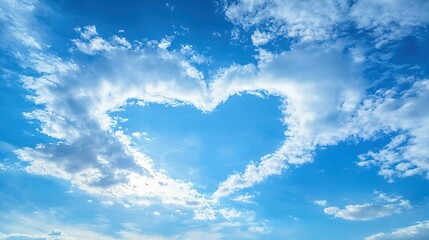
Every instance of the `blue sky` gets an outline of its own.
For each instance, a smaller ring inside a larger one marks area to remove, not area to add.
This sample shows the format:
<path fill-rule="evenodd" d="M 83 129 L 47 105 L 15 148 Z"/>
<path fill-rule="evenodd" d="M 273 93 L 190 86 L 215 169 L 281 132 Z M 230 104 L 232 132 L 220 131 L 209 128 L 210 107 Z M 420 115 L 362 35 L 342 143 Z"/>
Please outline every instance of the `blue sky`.
<path fill-rule="evenodd" d="M 77 1 L 8 0 L 0 2 L 0 113 L 0 240 L 24 239 L 59 240 L 84 239 L 208 239 L 305 239 L 420 240 L 429 238 L 429 108 L 428 51 L 429 1 L 316 0 L 152 1 Z"/>

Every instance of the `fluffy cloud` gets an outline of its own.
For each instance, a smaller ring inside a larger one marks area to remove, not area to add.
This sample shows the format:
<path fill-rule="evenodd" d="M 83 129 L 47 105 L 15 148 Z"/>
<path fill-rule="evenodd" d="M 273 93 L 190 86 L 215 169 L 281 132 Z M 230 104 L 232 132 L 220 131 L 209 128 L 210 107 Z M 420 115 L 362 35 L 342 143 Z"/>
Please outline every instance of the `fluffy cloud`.
<path fill-rule="evenodd" d="M 126 39 L 114 35 L 109 41 L 98 35 L 95 25 L 76 29 L 81 37 L 73 40 L 76 46 L 75 50 L 93 56 L 94 64 L 89 70 L 72 60 L 64 60 L 39 48 L 31 48 L 17 40 L 16 47 L 28 51 L 27 58 L 16 58 L 22 66 L 34 70 L 38 74 L 25 76 L 21 76 L 22 85 L 33 94 L 28 98 L 38 104 L 39 108 L 23 114 L 26 118 L 38 121 L 40 125 L 40 131 L 57 141 L 40 144 L 35 147 L 22 148 L 15 151 L 19 158 L 27 163 L 25 170 L 29 173 L 56 177 L 70 181 L 74 185 L 90 193 L 128 205 L 149 205 L 154 203 L 173 204 L 184 207 L 199 208 L 209 204 L 209 200 L 195 190 L 192 183 L 173 179 L 163 171 L 155 169 L 151 159 L 141 153 L 133 144 L 132 139 L 116 127 L 120 120 L 113 118 L 108 114 L 112 111 L 117 111 L 123 106 L 137 102 L 156 102 L 168 104 L 176 104 L 189 103 L 202 109 L 205 88 L 205 84 L 199 77 L 199 73 L 183 55 L 157 48 L 133 46 L 133 50 Z M 19 27 L 13 31 L 23 31 Z"/>
<path fill-rule="evenodd" d="M 429 120 L 429 114 L 426 110 L 429 99 L 429 80 L 424 79 L 415 82 L 408 88 L 401 88 L 397 87 L 388 89 L 381 90 L 374 96 L 366 100 L 361 108 L 358 112 L 358 121 L 361 126 L 362 132 L 370 134 L 379 129 L 389 133 L 398 132 L 391 142 L 377 152 L 371 151 L 360 156 L 359 166 L 371 166 L 373 165 L 381 167 L 379 174 L 390 180 L 395 176 L 404 177 L 421 174 L 429 179 L 429 166 L 427 157 L 429 154 L 429 127 L 427 123 Z"/>
<path fill-rule="evenodd" d="M 419 222 L 414 225 L 402 228 L 397 229 L 390 233 L 379 233 L 365 238 L 365 240 L 424 240 L 429 238 L 429 220 Z"/>
<path fill-rule="evenodd" d="M 263 45 L 270 41 L 273 37 L 273 35 L 269 33 L 261 32 L 258 30 L 256 30 L 251 36 L 251 38 L 253 45 L 258 46 Z"/>
<path fill-rule="evenodd" d="M 341 218 L 346 220 L 359 221 L 366 221 L 389 216 L 393 214 L 399 214 L 402 210 L 411 208 L 409 201 L 404 199 L 400 196 L 392 195 L 394 196 L 387 196 L 386 194 L 375 192 L 378 193 L 377 201 L 373 203 L 367 203 L 352 205 L 348 205 L 343 209 L 336 207 L 328 207 L 323 210 L 325 214 L 329 215 L 333 215 L 337 218 Z"/>
<path fill-rule="evenodd" d="M 322 40 L 328 38 L 332 33 L 336 24 L 343 20 L 347 5 L 345 1 L 291 1 L 269 0 L 240 0 L 238 1 L 231 1 L 225 8 L 225 13 L 228 19 L 233 23 L 241 26 L 247 29 L 253 26 L 269 25 L 269 29 L 274 33 L 276 32 L 289 37 L 298 37 L 304 40 Z"/>
<path fill-rule="evenodd" d="M 429 9 L 429 3 L 426 1 L 412 1 L 412 2 L 405 0 L 383 1 L 359 0 L 350 8 L 350 15 L 359 29 L 363 29 L 368 31 L 376 38 L 375 41 L 378 47 L 391 41 L 408 35 L 412 35 L 418 28 L 427 26 L 429 20 L 429 16 L 426 14 Z"/>
<path fill-rule="evenodd" d="M 295 0 L 291 1 L 271 0 L 239 0 L 235 1 L 225 1 L 225 13 L 228 19 L 233 23 L 247 29 L 254 27 L 263 27 L 274 35 L 297 38 L 303 41 L 320 41 L 334 39 L 348 31 L 352 25 L 360 30 L 367 31 L 374 39 L 375 43 L 379 46 L 390 41 L 412 34 L 414 30 L 427 25 L 429 18 L 426 13 L 429 9 L 429 4 L 424 1 L 415 1 L 411 3 L 405 0 L 385 1 L 379 1 L 361 0 L 355 1 L 341 0 L 303 1 Z"/>
<path fill-rule="evenodd" d="M 72 68 L 67 72 L 61 73 L 55 69 L 48 72 L 43 72 L 43 77 L 29 77 L 23 78 L 24 85 L 34 93 L 32 100 L 45 107 L 25 114 L 26 118 L 40 121 L 42 133 L 61 141 L 55 143 L 41 144 L 34 148 L 25 148 L 15 151 L 20 158 L 30 164 L 26 169 L 30 173 L 53 176 L 65 179 L 87 191 L 101 195 L 109 195 L 122 200 L 126 195 L 128 200 L 136 204 L 145 204 L 152 201 L 143 199 L 162 198 L 161 202 L 190 206 L 201 204 L 202 196 L 193 189 L 191 184 L 172 179 L 164 173 L 154 170 L 152 160 L 142 154 L 134 147 L 130 138 L 121 131 L 113 130 L 117 122 L 106 113 L 128 103 L 128 99 L 137 99 L 141 101 L 171 103 L 181 100 L 176 93 L 182 90 L 184 98 L 188 98 L 187 92 L 194 84 L 196 92 L 202 86 L 199 80 L 189 76 L 187 72 L 188 68 L 172 55 L 167 56 L 155 49 L 146 49 L 133 56 L 125 54 L 122 49 L 111 49 L 106 53 L 118 62 L 100 61 L 100 68 L 114 69 L 110 66 L 116 65 L 115 69 L 123 68 L 118 72 L 105 73 L 98 76 L 87 72 L 81 72 L 79 67 Z M 146 77 L 134 72 L 135 76 L 129 76 L 129 82 L 127 83 L 122 72 L 125 68 L 130 67 L 129 63 L 120 68 L 120 58 L 131 57 L 139 67 Z M 187 86 L 175 86 L 174 80 L 169 83 L 167 79 L 169 74 L 177 76 L 183 76 L 183 81 L 188 82 Z M 164 77 L 149 70 L 155 61 L 158 65 L 155 71 L 164 71 Z M 143 79 L 151 78 L 150 82 L 144 80 L 139 83 L 138 78 Z M 169 100 L 168 92 L 175 95 L 173 99 Z M 198 101 L 197 99 L 182 99 L 189 102 Z M 79 80 L 73 77 L 77 75 L 85 76 Z M 134 88 L 129 88 L 126 84 L 132 84 Z M 158 63 L 165 63 L 164 67 Z M 93 54 L 95 50 L 87 53 Z M 164 194 L 172 196 L 167 198 Z"/>

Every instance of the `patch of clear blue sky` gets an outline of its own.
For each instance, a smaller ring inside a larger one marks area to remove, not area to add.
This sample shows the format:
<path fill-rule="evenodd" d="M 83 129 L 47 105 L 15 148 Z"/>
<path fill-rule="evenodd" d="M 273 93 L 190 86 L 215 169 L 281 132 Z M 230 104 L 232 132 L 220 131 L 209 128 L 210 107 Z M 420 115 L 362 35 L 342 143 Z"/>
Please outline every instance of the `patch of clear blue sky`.
<path fill-rule="evenodd" d="M 147 132 L 149 140 L 141 139 L 138 143 L 141 147 L 143 152 L 157 161 L 153 163 L 160 168 L 166 169 L 169 174 L 180 179 L 188 179 L 196 183 L 204 182 L 207 192 L 213 192 L 218 188 L 218 183 L 224 180 L 231 172 L 244 170 L 245 166 L 251 161 L 257 162 L 262 156 L 274 152 L 280 145 L 284 138 L 284 128 L 280 107 L 282 102 L 276 97 L 259 97 L 250 95 L 232 96 L 227 102 L 220 105 L 212 112 L 204 113 L 192 107 L 186 106 L 173 107 L 156 104 L 141 106 L 135 105 L 127 108 L 125 112 L 120 112 L 116 114 L 129 120 L 121 125 L 127 134 L 135 132 Z"/>

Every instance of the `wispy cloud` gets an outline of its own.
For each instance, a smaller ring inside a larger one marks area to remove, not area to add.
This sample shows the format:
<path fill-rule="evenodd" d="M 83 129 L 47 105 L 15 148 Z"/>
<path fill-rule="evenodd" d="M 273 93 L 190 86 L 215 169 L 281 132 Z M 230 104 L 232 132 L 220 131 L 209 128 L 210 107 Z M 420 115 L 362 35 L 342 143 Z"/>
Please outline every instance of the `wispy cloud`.
<path fill-rule="evenodd" d="M 347 205 L 343 210 L 337 207 L 328 207 L 323 209 L 324 213 L 328 215 L 332 215 L 337 218 L 341 218 L 346 220 L 359 221 L 366 221 L 390 216 L 394 214 L 400 214 L 403 210 L 410 209 L 411 205 L 408 200 L 402 198 L 402 196 L 393 195 L 389 196 L 383 193 L 375 192 L 378 195 L 375 202 L 351 205 Z"/>
<path fill-rule="evenodd" d="M 324 0 L 322 1 L 295 1 L 267 0 L 260 1 L 248 0 L 240 0 L 236 1 L 227 1 L 224 7 L 226 16 L 232 23 L 241 27 L 246 30 L 255 27 L 260 27 L 277 36 L 284 36 L 298 39 L 300 41 L 328 41 L 339 38 L 345 34 L 350 30 L 350 26 L 355 26 L 357 30 L 366 32 L 373 37 L 374 42 L 377 47 L 415 33 L 420 27 L 428 23 L 429 19 L 426 13 L 429 9 L 429 4 L 424 1 L 416 1 L 410 4 L 409 1 L 403 0 L 387 1 L 369 1 L 365 0 L 351 1 Z"/>
<path fill-rule="evenodd" d="M 429 222 L 427 219 L 426 221 L 418 222 L 414 225 L 413 225 L 406 227 L 397 229 L 389 233 L 378 233 L 371 236 L 365 238 L 365 240 L 421 240 L 428 239 L 429 237 Z"/>

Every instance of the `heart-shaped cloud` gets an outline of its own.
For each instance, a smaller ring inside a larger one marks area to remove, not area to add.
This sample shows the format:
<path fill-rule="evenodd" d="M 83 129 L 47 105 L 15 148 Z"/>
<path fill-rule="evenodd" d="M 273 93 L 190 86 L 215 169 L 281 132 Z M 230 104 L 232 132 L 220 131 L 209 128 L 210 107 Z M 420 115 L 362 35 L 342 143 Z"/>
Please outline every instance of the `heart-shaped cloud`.
<path fill-rule="evenodd" d="M 418 124 L 409 120 L 421 101 L 427 100 L 429 95 L 428 80 L 417 81 L 404 90 L 384 89 L 370 96 L 367 91 L 372 85 L 362 77 L 362 59 L 345 50 L 341 42 L 322 49 L 309 46 L 277 53 L 259 49 L 256 63 L 244 65 L 235 64 L 218 70 L 207 78 L 194 65 L 196 54 L 184 46 L 180 49 L 169 50 L 171 39 L 144 43 L 136 41 L 132 44 L 126 38 L 115 36 L 107 40 L 98 35 L 95 25 L 76 28 L 81 38 L 73 39 L 74 47 L 69 59 L 63 59 L 52 53 L 47 53 L 36 40 L 24 42 L 26 58 L 21 60 L 22 65 L 36 72 L 21 77 L 24 87 L 33 93 L 29 98 L 39 107 L 33 111 L 25 113 L 25 118 L 39 120 L 40 131 L 56 140 L 50 143 L 42 143 L 33 148 L 27 147 L 15 151 L 19 158 L 29 164 L 25 168 L 29 173 L 52 176 L 67 180 L 84 191 L 122 203 L 138 205 L 171 204 L 193 209 L 197 219 L 212 219 L 215 213 L 213 209 L 225 197 L 261 182 L 270 176 L 279 174 L 290 165 L 299 165 L 312 161 L 314 152 L 318 147 L 333 145 L 350 138 L 367 139 L 380 132 L 389 133 L 399 131 L 404 132 L 381 152 L 362 155 L 361 165 L 382 165 L 381 173 L 388 178 L 418 174 L 428 175 L 427 156 L 427 128 L 428 113 L 419 112 Z M 152 159 L 142 153 L 134 145 L 131 137 L 121 130 L 121 118 L 115 118 L 112 113 L 124 109 L 133 104 L 145 104 L 190 105 L 204 112 L 212 111 L 232 96 L 241 93 L 272 95 L 281 98 L 284 128 L 284 141 L 277 150 L 264 156 L 257 163 L 250 162 L 242 173 L 232 173 L 213 193 L 205 194 L 196 190 L 192 183 L 172 178 L 165 172 L 155 168 Z M 404 158 L 403 162 L 392 164 L 388 154 L 398 154 Z M 405 119 L 399 123 L 389 120 L 399 116 Z M 397 153 L 396 148 L 406 143 L 407 147 Z"/>
<path fill-rule="evenodd" d="M 237 65 L 221 70 L 207 83 L 182 53 L 161 48 L 132 46 L 113 37 L 110 42 L 99 37 L 93 25 L 80 29 L 81 39 L 74 39 L 77 48 L 93 56 L 86 64 L 78 65 L 72 61 L 65 61 L 54 56 L 40 53 L 31 53 L 28 63 L 43 76 L 22 78 L 26 88 L 34 92 L 33 101 L 44 107 L 25 114 L 27 118 L 40 120 L 42 133 L 61 141 L 30 148 L 19 149 L 16 154 L 23 160 L 30 163 L 26 170 L 32 173 L 55 176 L 68 180 L 82 189 L 95 194 L 109 196 L 136 204 L 152 204 L 155 198 L 164 203 L 188 206 L 207 206 L 236 191 L 253 185 L 273 174 L 279 174 L 288 164 L 301 164 L 312 160 L 312 152 L 316 146 L 334 144 L 353 133 L 334 130 L 353 113 L 363 94 L 366 85 L 359 77 L 359 65 L 335 48 L 322 51 L 312 49 L 275 54 L 261 53 L 267 55 L 256 65 Z M 133 147 L 131 138 L 118 128 L 120 121 L 109 114 L 123 109 L 130 105 L 156 103 L 174 105 L 189 104 L 204 112 L 211 111 L 233 95 L 247 92 L 274 95 L 284 99 L 283 115 L 286 126 L 284 143 L 278 150 L 263 157 L 258 164 L 250 164 L 243 175 L 237 174 L 231 175 L 211 197 L 195 191 L 191 183 L 173 179 L 166 174 L 155 169 L 152 160 Z"/>

